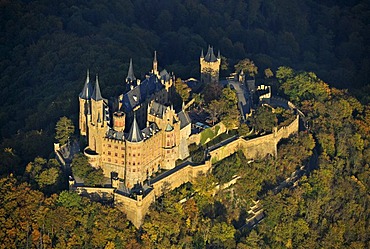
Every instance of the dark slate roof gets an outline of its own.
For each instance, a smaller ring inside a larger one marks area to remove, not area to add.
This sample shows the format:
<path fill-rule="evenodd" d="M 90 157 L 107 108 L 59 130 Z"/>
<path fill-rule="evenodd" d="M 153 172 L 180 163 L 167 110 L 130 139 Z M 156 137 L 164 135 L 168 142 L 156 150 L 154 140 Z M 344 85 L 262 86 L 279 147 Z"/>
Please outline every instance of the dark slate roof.
<path fill-rule="evenodd" d="M 102 100 L 103 100 L 101 93 L 98 79 L 98 75 L 96 75 L 96 81 L 94 90 L 92 95 L 91 98 L 97 101 Z"/>
<path fill-rule="evenodd" d="M 136 78 L 134 74 L 133 68 L 132 59 L 130 59 L 129 69 L 128 70 L 128 74 L 126 78 L 126 80 L 127 82 L 136 80 Z"/>
<path fill-rule="evenodd" d="M 155 124 L 157 123 L 150 123 L 150 125 L 142 130 L 141 132 L 143 136 L 144 140 L 149 138 L 159 131 L 159 129 L 157 125 Z"/>
<path fill-rule="evenodd" d="M 180 122 L 180 129 L 184 128 L 186 126 L 191 123 L 191 120 L 189 116 L 185 111 L 182 111 L 178 113 L 178 115 Z"/>
<path fill-rule="evenodd" d="M 217 61 L 217 57 L 215 55 L 213 51 L 213 47 L 209 46 L 208 49 L 206 56 L 203 58 L 208 62 L 213 62 Z"/>
<path fill-rule="evenodd" d="M 124 141 L 124 132 L 122 131 L 116 131 L 112 129 L 109 129 L 106 135 L 107 138 L 118 140 Z"/>
<path fill-rule="evenodd" d="M 163 118 L 163 113 L 165 112 L 166 108 L 166 106 L 158 103 L 154 101 L 153 102 L 149 111 L 150 114 L 160 118 Z"/>
<path fill-rule="evenodd" d="M 168 81 L 170 79 L 170 75 L 166 69 L 163 69 L 159 74 L 161 79 L 165 80 L 163 81 Z"/>
<path fill-rule="evenodd" d="M 134 109 L 133 108 L 142 103 L 149 97 L 153 94 L 159 91 L 165 87 L 163 86 L 155 75 L 150 75 L 149 78 L 148 78 L 143 81 L 137 86 L 131 90 L 126 93 L 123 97 L 122 103 L 123 103 L 122 107 L 124 112 L 130 112 Z"/>
<path fill-rule="evenodd" d="M 87 75 L 85 84 L 83 89 L 79 96 L 79 97 L 83 99 L 88 100 L 90 99 L 93 92 L 93 88 L 92 83 L 91 81 L 90 83 L 89 70 L 87 70 Z"/>
<path fill-rule="evenodd" d="M 134 115 L 134 119 L 132 123 L 131 128 L 128 134 L 126 139 L 131 142 L 139 142 L 143 140 L 144 139 L 140 129 L 137 123 L 136 119 L 136 115 Z"/>

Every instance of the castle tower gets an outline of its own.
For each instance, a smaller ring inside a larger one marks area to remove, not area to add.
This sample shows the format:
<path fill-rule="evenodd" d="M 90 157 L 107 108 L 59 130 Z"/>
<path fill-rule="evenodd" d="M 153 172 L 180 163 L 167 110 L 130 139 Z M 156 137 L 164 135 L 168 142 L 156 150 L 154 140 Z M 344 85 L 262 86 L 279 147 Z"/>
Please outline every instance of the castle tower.
<path fill-rule="evenodd" d="M 135 75 L 134 74 L 133 66 L 132 62 L 132 58 L 131 57 L 128 71 L 128 74 L 126 78 L 126 83 L 128 84 L 132 84 L 136 79 Z"/>
<path fill-rule="evenodd" d="M 201 53 L 200 60 L 201 78 L 201 82 L 207 84 L 220 81 L 219 80 L 219 74 L 221 62 L 221 59 L 220 52 L 218 52 L 218 56 L 216 57 L 213 50 L 213 47 L 209 46 L 208 49 L 207 53 L 204 57 L 203 51 L 203 49 Z"/>
<path fill-rule="evenodd" d="M 79 95 L 79 105 L 80 109 L 79 114 L 79 125 L 80 133 L 82 136 L 86 136 L 87 134 L 88 114 L 88 113 L 90 109 L 90 102 L 93 91 L 92 83 L 90 82 L 89 71 L 88 69 L 85 83 L 84 87 L 82 91 Z"/>
<path fill-rule="evenodd" d="M 91 97 L 91 120 L 89 125 L 89 129 L 88 136 L 89 134 L 88 144 L 89 148 L 97 153 L 101 153 L 102 141 L 106 129 L 105 118 L 105 111 L 103 98 L 101 94 L 98 78 L 98 75 L 96 75 L 95 87 Z"/>
<path fill-rule="evenodd" d="M 143 143 L 144 139 L 136 119 L 136 115 L 134 112 L 134 118 L 129 132 L 126 137 L 126 166 L 125 181 L 126 187 L 131 188 L 137 183 L 141 183 L 145 180 L 146 176 L 144 171 L 142 167 L 143 163 L 142 161 L 143 159 L 142 155 Z"/>
<path fill-rule="evenodd" d="M 152 73 L 154 74 L 158 76 L 159 76 L 158 68 L 157 55 L 155 50 L 154 53 L 153 66 Z"/>

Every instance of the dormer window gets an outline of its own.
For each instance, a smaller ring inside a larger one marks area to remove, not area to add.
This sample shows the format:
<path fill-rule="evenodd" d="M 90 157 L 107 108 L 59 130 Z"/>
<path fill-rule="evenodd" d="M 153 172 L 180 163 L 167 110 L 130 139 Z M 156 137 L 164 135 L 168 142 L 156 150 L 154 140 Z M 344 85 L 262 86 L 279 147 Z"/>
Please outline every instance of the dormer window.
<path fill-rule="evenodd" d="M 133 95 L 133 98 L 136 103 L 138 99 L 136 95 Z"/>

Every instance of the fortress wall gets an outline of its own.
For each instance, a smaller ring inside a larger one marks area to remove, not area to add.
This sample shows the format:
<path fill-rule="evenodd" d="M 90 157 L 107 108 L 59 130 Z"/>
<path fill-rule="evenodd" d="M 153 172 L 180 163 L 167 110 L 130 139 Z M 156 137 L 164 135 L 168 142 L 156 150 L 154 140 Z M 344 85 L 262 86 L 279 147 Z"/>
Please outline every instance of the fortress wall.
<path fill-rule="evenodd" d="M 281 128 L 277 131 L 274 131 L 274 133 L 248 140 L 240 138 L 226 145 L 216 149 L 210 152 L 212 162 L 216 162 L 221 160 L 229 156 L 237 151 L 241 149 L 247 158 L 252 158 L 263 157 L 268 154 L 275 155 L 277 154 L 277 143 L 283 138 L 287 138 L 292 134 L 298 132 L 299 128 L 299 116 L 297 116 L 295 120 L 290 124 Z"/>
<path fill-rule="evenodd" d="M 240 145 L 239 139 L 236 140 L 231 142 L 224 146 L 218 148 L 210 152 L 210 153 L 212 160 L 210 161 L 215 162 L 216 162 L 221 160 L 229 156 L 234 153 L 240 148 L 239 143 Z"/>
<path fill-rule="evenodd" d="M 239 147 L 243 152 L 246 158 L 256 158 L 263 157 L 269 154 L 274 155 L 276 155 L 276 147 L 277 143 L 276 141 L 275 134 L 270 134 L 264 136 L 249 140 L 239 139 Z"/>
<path fill-rule="evenodd" d="M 277 140 L 277 142 L 283 138 L 286 138 L 290 136 L 291 134 L 296 133 L 299 131 L 299 118 L 298 114 L 296 118 L 293 122 L 287 126 L 281 127 L 278 131 L 276 136 Z"/>
<path fill-rule="evenodd" d="M 134 225 L 135 227 L 139 228 L 143 222 L 146 214 L 148 211 L 151 203 L 155 201 L 155 198 L 154 191 L 150 191 L 145 197 L 141 199 L 140 195 L 137 200 L 115 193 L 114 197 L 115 199 L 115 205 L 116 207 L 127 215 L 127 219 L 131 221 Z"/>

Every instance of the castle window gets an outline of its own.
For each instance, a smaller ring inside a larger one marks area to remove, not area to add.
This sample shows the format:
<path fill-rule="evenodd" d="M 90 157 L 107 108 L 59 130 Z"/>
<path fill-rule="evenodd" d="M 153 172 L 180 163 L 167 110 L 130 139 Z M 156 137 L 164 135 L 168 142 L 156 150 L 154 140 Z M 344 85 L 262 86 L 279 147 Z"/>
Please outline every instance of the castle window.
<path fill-rule="evenodd" d="M 121 150 L 124 150 L 124 147 L 121 147 Z"/>
<path fill-rule="evenodd" d="M 140 165 L 140 162 L 136 163 L 139 165 Z"/>
<path fill-rule="evenodd" d="M 124 158 L 124 154 L 122 154 L 121 157 Z"/>
<path fill-rule="evenodd" d="M 135 157 L 135 154 L 131 155 L 134 157 Z"/>
<path fill-rule="evenodd" d="M 135 165 L 135 162 L 133 162 L 133 165 Z"/>
<path fill-rule="evenodd" d="M 118 155 L 118 153 L 115 153 L 116 158 Z"/>
<path fill-rule="evenodd" d="M 111 155 L 111 151 L 108 151 L 108 155 Z"/>
<path fill-rule="evenodd" d="M 108 162 L 111 162 L 111 158 L 108 158 Z"/>
<path fill-rule="evenodd" d="M 115 163 L 118 163 L 117 159 L 116 161 L 115 159 Z"/>
<path fill-rule="evenodd" d="M 121 164 L 124 164 L 124 161 L 121 161 Z"/>
<path fill-rule="evenodd" d="M 132 172 L 135 172 L 137 170 L 133 169 Z"/>
<path fill-rule="evenodd" d="M 140 153 L 138 153 L 138 156 L 140 156 Z"/>
<path fill-rule="evenodd" d="M 118 149 L 118 146 L 115 146 L 115 149 Z"/>
<path fill-rule="evenodd" d="M 109 144 L 106 146 L 109 148 L 112 146 Z"/>
<path fill-rule="evenodd" d="M 129 156 L 131 156 L 131 153 L 129 153 Z"/>

